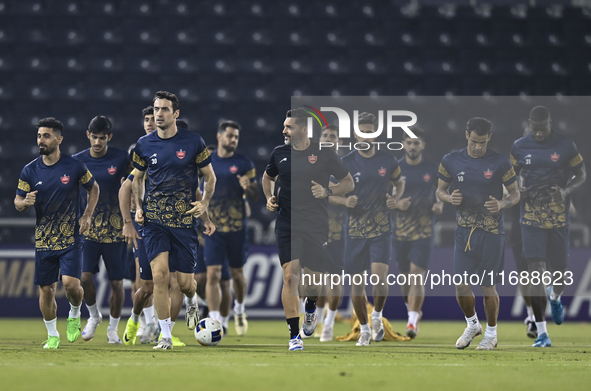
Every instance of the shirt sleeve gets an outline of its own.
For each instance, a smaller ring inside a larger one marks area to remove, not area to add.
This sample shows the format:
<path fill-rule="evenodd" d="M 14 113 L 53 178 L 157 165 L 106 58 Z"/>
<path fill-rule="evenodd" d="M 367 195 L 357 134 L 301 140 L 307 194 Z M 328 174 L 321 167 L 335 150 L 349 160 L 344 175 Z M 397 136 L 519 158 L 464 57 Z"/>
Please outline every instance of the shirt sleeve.
<path fill-rule="evenodd" d="M 327 153 L 329 157 L 330 170 L 330 174 L 339 181 L 345 178 L 349 173 L 348 169 L 346 167 L 343 162 L 336 153 L 331 149 L 327 149 Z"/>
<path fill-rule="evenodd" d="M 195 161 L 198 167 L 202 168 L 208 165 L 212 162 L 212 159 L 209 151 L 202 137 L 198 135 L 197 135 L 199 139 L 198 143 L 197 152 L 197 156 Z"/>
<path fill-rule="evenodd" d="M 93 176 L 84 163 L 80 161 L 79 169 L 80 173 L 80 177 L 79 181 L 80 183 L 85 189 L 90 190 L 93 186 L 95 182 L 95 180 Z"/>
<path fill-rule="evenodd" d="M 246 159 L 246 172 L 245 174 L 251 181 L 252 182 L 256 180 L 256 170 L 253 161 L 249 159 Z"/>
<path fill-rule="evenodd" d="M 130 159 L 134 167 L 135 168 L 140 171 L 144 171 L 148 168 L 147 162 L 143 156 L 142 146 L 140 142 L 138 142 L 130 154 Z"/>
<path fill-rule="evenodd" d="M 271 155 L 269 162 L 266 167 L 265 171 L 269 177 L 274 178 L 278 176 L 279 174 L 278 168 L 275 162 L 275 152 L 276 150 L 274 149 Z"/>
<path fill-rule="evenodd" d="M 26 197 L 26 194 L 30 192 L 31 188 L 30 181 L 28 177 L 28 171 L 26 166 L 21 172 L 20 176 L 19 177 L 18 186 L 16 192 L 17 195 L 24 197 Z"/>
<path fill-rule="evenodd" d="M 391 176 L 391 181 L 393 182 L 397 182 L 401 177 L 401 169 L 400 165 L 397 160 L 398 159 L 393 159 L 393 163 L 394 161 L 392 168 L 393 168 Z"/>
<path fill-rule="evenodd" d="M 506 188 L 507 187 L 517 180 L 517 177 L 514 168 L 514 166 L 510 160 L 511 159 L 504 158 L 504 159 L 501 165 L 501 170 L 503 174 L 502 181 Z"/>
<path fill-rule="evenodd" d="M 511 149 L 510 156 L 510 161 L 513 166 L 515 169 L 519 169 L 520 167 L 518 160 L 519 157 L 518 152 L 516 145 L 516 143 L 514 143 Z"/>
<path fill-rule="evenodd" d="M 437 174 L 438 178 L 448 183 L 452 182 L 452 176 L 449 174 L 448 169 L 448 164 L 447 160 L 448 156 L 447 154 L 442 160 L 439 166 L 438 172 Z"/>
<path fill-rule="evenodd" d="M 128 176 L 127 179 L 129 179 L 132 183 L 137 172 L 136 168 L 135 170 L 134 168 Z"/>
<path fill-rule="evenodd" d="M 582 157 L 578 151 L 575 143 L 573 142 L 572 141 L 569 149 L 567 159 L 568 157 L 568 165 L 570 169 L 576 169 L 584 165 L 584 162 Z"/>

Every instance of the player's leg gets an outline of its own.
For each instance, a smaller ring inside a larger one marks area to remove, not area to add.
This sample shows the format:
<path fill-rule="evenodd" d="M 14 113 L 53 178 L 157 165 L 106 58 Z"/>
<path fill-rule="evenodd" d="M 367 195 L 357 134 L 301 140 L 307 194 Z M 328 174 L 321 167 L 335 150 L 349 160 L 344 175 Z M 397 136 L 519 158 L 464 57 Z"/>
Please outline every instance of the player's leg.
<path fill-rule="evenodd" d="M 84 300 L 90 316 L 82 333 L 82 337 L 84 341 L 89 341 L 94 337 L 97 326 L 102 322 L 103 316 L 99 311 L 96 301 L 96 289 L 93 280 L 93 275 L 99 272 L 99 262 L 101 255 L 101 248 L 99 243 L 88 240 L 84 240 L 83 257 L 83 265 L 81 277 L 81 284 L 84 290 Z"/>
<path fill-rule="evenodd" d="M 374 308 L 371 317 L 372 338 L 375 342 L 379 342 L 385 337 L 385 331 L 382 318 L 383 316 L 383 309 L 385 305 L 388 293 L 388 285 L 386 281 L 389 268 L 389 264 L 378 262 L 373 262 L 371 265 L 371 274 L 373 275 L 370 280 L 372 285 L 372 292 L 374 303 Z M 378 276 L 376 281 L 373 276 Z M 389 238 L 387 243 L 391 243 Z"/>
<path fill-rule="evenodd" d="M 60 272 L 62 275 L 62 280 L 65 290 L 66 296 L 70 304 L 70 308 L 67 329 L 67 337 L 69 342 L 74 342 L 81 336 L 80 313 L 80 309 L 84 295 L 84 291 L 80 283 L 82 264 L 82 249 L 83 243 L 79 242 L 68 249 L 59 252 L 59 260 Z"/>
<path fill-rule="evenodd" d="M 228 330 L 229 319 L 229 315 L 232 305 L 232 294 L 230 286 L 231 276 L 224 276 L 224 271 L 222 271 L 222 278 L 220 282 L 221 295 L 220 312 L 222 320 L 222 325 L 224 334 L 227 334 Z"/>
<path fill-rule="evenodd" d="M 125 262 L 127 255 L 127 244 L 123 242 L 100 244 L 103 259 L 110 283 L 111 291 L 109 300 L 110 312 L 109 326 L 107 332 L 107 338 L 109 343 L 114 344 L 120 344 L 122 343 L 118 336 L 118 327 L 125 296 L 124 297 L 123 279 L 126 275 Z"/>
<path fill-rule="evenodd" d="M 410 267 L 410 271 L 407 277 L 409 285 L 408 302 L 408 318 L 406 335 L 411 338 L 415 338 L 418 333 L 418 322 L 420 317 L 422 305 L 424 301 L 425 293 L 423 281 L 426 271 L 425 269 L 411 262 Z"/>
<path fill-rule="evenodd" d="M 569 226 L 549 230 L 548 255 L 548 259 L 547 266 L 552 274 L 552 285 L 547 288 L 547 293 L 551 308 L 551 313 L 555 324 L 560 325 L 564 319 L 564 309 L 560 299 L 565 287 L 565 274 L 567 271 L 567 263 L 570 245 L 569 236 Z"/>
<path fill-rule="evenodd" d="M 317 324 L 317 314 L 318 310 L 317 303 L 322 291 L 322 285 L 324 276 L 323 272 L 310 269 L 307 265 L 303 267 L 302 284 L 302 290 L 306 297 L 304 304 L 304 321 L 302 324 L 302 332 L 305 336 L 309 337 L 313 335 Z M 308 252 L 304 248 L 304 257 L 308 258 L 316 255 L 317 252 Z M 310 242 L 308 245 L 313 246 Z"/>
<path fill-rule="evenodd" d="M 300 259 L 296 259 L 282 263 L 283 277 L 283 283 L 281 295 L 282 302 L 290 334 L 289 350 L 303 350 L 303 343 L 300 337 L 299 318 L 299 298 L 298 287 L 300 283 Z"/>
<path fill-rule="evenodd" d="M 247 259 L 247 237 L 245 231 L 240 231 L 229 234 L 226 242 L 227 256 L 227 261 L 231 275 L 233 291 L 235 296 L 234 305 L 234 311 L 235 327 L 236 333 L 240 336 L 245 335 L 248 329 L 248 322 L 246 318 L 245 307 L 244 303 L 247 286 L 247 282 L 243 272 L 243 268 Z"/>
<path fill-rule="evenodd" d="M 368 346 L 371 341 L 371 329 L 368 321 L 367 300 L 365 290 L 365 282 L 362 274 L 370 268 L 370 258 L 369 247 L 370 239 L 353 239 L 345 241 L 344 262 L 344 267 L 347 274 L 351 276 L 351 297 L 353 308 L 360 323 L 361 332 L 356 346 Z"/>
<path fill-rule="evenodd" d="M 368 346 L 371 341 L 371 329 L 368 321 L 367 300 L 365 289 L 365 284 L 363 280 L 363 276 L 358 273 L 352 276 L 353 281 L 351 293 L 351 299 L 353 304 L 353 308 L 360 324 L 360 335 L 356 346 Z"/>
<path fill-rule="evenodd" d="M 325 317 L 327 299 L 326 294 L 327 287 L 324 283 L 326 274 L 323 274 L 323 283 L 321 289 L 320 295 L 316 303 L 318 308 L 317 315 L 317 326 L 321 327 L 320 329 L 317 327 L 313 336 L 320 339 L 321 333 L 322 328 L 323 330 Z"/>
<path fill-rule="evenodd" d="M 394 240 L 393 245 L 395 253 L 395 258 L 398 266 L 398 270 L 400 274 L 404 274 L 406 278 L 405 278 L 404 282 L 406 283 L 400 285 L 401 295 L 403 296 L 407 311 L 409 311 L 408 298 L 410 287 L 408 276 L 410 272 L 410 260 L 408 256 L 411 246 L 410 247 L 411 242 L 405 241 Z"/>
<path fill-rule="evenodd" d="M 342 293 L 342 289 L 344 269 L 344 254 L 345 248 L 344 240 L 331 240 L 327 246 L 327 273 L 329 273 L 325 289 L 326 301 L 326 315 L 324 321 L 322 333 L 320 337 L 320 342 L 328 342 L 333 340 L 333 333 L 335 320 Z"/>
<path fill-rule="evenodd" d="M 221 324 L 221 319 L 220 308 L 222 296 L 220 285 L 221 280 L 222 268 L 222 264 L 218 265 L 213 265 L 207 266 L 207 275 L 206 294 L 209 311 L 209 316 L 213 319 L 218 320 Z"/>
<path fill-rule="evenodd" d="M 169 261 L 169 252 L 162 252 L 152 259 L 150 263 L 153 277 L 154 289 L 154 301 L 159 323 L 161 328 L 162 338 L 157 348 L 161 346 L 165 349 L 170 349 L 172 346 L 171 323 L 170 298 L 169 293 L 169 286 L 170 276 L 168 259 Z"/>
<path fill-rule="evenodd" d="M 526 335 L 530 338 L 537 338 L 537 330 L 531 302 L 530 292 L 530 288 L 529 284 L 521 284 L 521 277 L 519 280 L 519 289 L 526 306 L 527 316 L 524 321 L 526 325 Z M 515 260 L 516 270 L 519 276 L 528 273 L 528 264 L 523 255 L 523 244 L 521 240 L 521 233 L 515 238 L 513 238 L 512 252 Z M 522 230 L 519 225 L 517 229 Z"/>

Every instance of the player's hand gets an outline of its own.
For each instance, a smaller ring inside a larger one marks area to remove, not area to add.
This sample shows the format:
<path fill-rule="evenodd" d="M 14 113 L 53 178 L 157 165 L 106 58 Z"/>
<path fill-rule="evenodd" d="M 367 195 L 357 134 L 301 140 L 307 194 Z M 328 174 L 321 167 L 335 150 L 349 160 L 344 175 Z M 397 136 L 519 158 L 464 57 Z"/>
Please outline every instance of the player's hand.
<path fill-rule="evenodd" d="M 136 211 L 135 218 L 136 223 L 140 224 L 140 225 L 144 224 L 144 216 L 143 211 L 144 210 L 140 209 Z"/>
<path fill-rule="evenodd" d="M 358 197 L 354 195 L 346 198 L 345 203 L 345 207 L 349 208 L 353 208 L 357 205 L 358 199 Z"/>
<path fill-rule="evenodd" d="M 520 200 L 523 200 L 527 198 L 527 196 L 528 196 L 526 187 L 519 187 L 520 196 Z"/>
<path fill-rule="evenodd" d="M 567 196 L 567 195 L 566 191 L 558 186 L 552 186 L 552 190 L 550 193 L 553 202 L 557 202 L 560 203 L 565 201 Z"/>
<path fill-rule="evenodd" d="M 489 196 L 489 201 L 485 202 L 484 206 L 489 212 L 494 213 L 498 213 L 502 208 L 502 202 L 498 200 L 494 197 L 493 196 Z"/>
<path fill-rule="evenodd" d="M 216 228 L 214 224 L 209 220 L 204 222 L 203 221 L 204 227 L 204 232 L 203 230 L 204 235 L 211 236 L 216 230 Z"/>
<path fill-rule="evenodd" d="M 411 203 L 411 197 L 406 197 L 398 200 L 398 201 L 396 204 L 396 208 L 400 210 L 405 211 L 410 207 Z"/>
<path fill-rule="evenodd" d="M 133 245 L 135 249 L 138 249 L 137 240 L 142 238 L 140 237 L 134 226 L 131 222 L 127 223 L 124 223 L 123 228 L 123 235 L 128 245 Z"/>
<path fill-rule="evenodd" d="M 319 184 L 314 181 L 311 181 L 312 185 L 311 189 L 312 191 L 313 196 L 318 199 L 326 198 L 328 195 L 326 188 Z"/>
<path fill-rule="evenodd" d="M 451 197 L 452 205 L 459 206 L 461 203 L 463 199 L 463 195 L 460 193 L 459 189 L 456 189 L 452 192 Z"/>
<path fill-rule="evenodd" d="M 271 196 L 267 201 L 266 207 L 268 211 L 273 212 L 277 210 L 278 208 L 278 206 L 276 196 Z"/>
<path fill-rule="evenodd" d="M 250 180 L 251 179 L 246 176 L 237 175 L 237 177 L 239 181 L 240 186 L 245 190 L 249 187 L 251 182 Z"/>
<path fill-rule="evenodd" d="M 27 193 L 25 198 L 24 201 L 24 205 L 27 207 L 33 206 L 35 204 L 36 200 L 36 195 L 38 192 L 38 190 L 35 190 L 35 191 Z"/>
<path fill-rule="evenodd" d="M 209 204 L 203 201 L 193 201 L 195 202 L 191 202 L 191 203 L 194 207 L 186 212 L 184 213 L 186 214 L 190 214 L 194 215 L 194 217 L 198 218 L 206 212 Z"/>
<path fill-rule="evenodd" d="M 432 212 L 437 215 L 442 214 L 443 210 L 443 203 L 441 202 L 437 202 L 433 204 L 432 208 Z"/>
<path fill-rule="evenodd" d="M 388 192 L 386 195 L 386 204 L 389 210 L 390 209 L 396 209 L 398 205 L 398 201 L 391 195 Z"/>
<path fill-rule="evenodd" d="M 82 216 L 79 220 L 79 227 L 80 225 L 79 233 L 82 234 L 86 235 L 90 227 L 91 223 L 91 216 L 83 215 Z"/>

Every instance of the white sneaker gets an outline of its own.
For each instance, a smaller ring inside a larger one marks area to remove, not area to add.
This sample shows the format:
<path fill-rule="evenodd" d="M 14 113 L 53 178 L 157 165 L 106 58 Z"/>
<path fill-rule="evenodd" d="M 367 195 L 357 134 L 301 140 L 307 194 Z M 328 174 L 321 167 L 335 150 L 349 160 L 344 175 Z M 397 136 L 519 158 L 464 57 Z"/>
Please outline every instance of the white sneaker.
<path fill-rule="evenodd" d="M 463 333 L 458 339 L 456 343 L 456 349 L 464 349 L 469 346 L 471 342 L 474 338 L 482 333 L 482 327 L 479 323 L 478 326 L 473 328 L 467 326 Z"/>
<path fill-rule="evenodd" d="M 82 333 L 82 339 L 85 341 L 90 341 L 95 335 L 96 329 L 98 325 L 102 322 L 103 317 L 101 313 L 99 311 L 99 319 L 91 317 L 88 320 Z"/>
<path fill-rule="evenodd" d="M 157 346 L 153 347 L 154 350 L 171 350 L 173 345 L 172 339 L 170 338 L 161 338 Z"/>
<path fill-rule="evenodd" d="M 107 335 L 108 343 L 111 344 L 122 344 L 122 342 L 118 336 L 116 330 L 108 330 Z"/>
<path fill-rule="evenodd" d="M 303 329 L 300 329 L 300 334 L 299 332 L 300 339 L 309 339 L 310 337 L 305 334 Z"/>
<path fill-rule="evenodd" d="M 356 346 L 369 346 L 371 342 L 371 333 L 369 332 L 364 332 L 360 334 L 358 341 L 356 344 Z"/>
<path fill-rule="evenodd" d="M 304 321 L 302 325 L 302 333 L 309 337 L 312 336 L 315 330 L 317 321 L 317 308 L 315 308 L 313 312 L 304 311 Z"/>
<path fill-rule="evenodd" d="M 371 317 L 372 324 L 372 328 L 371 332 L 373 340 L 376 342 L 380 342 L 384 338 L 385 334 L 385 332 L 382 319 L 380 318 L 375 318 Z"/>
<path fill-rule="evenodd" d="M 156 333 L 157 327 L 156 323 L 149 323 L 144 327 L 144 331 L 140 338 L 140 343 L 143 344 L 147 344 L 151 343 L 154 339 L 155 335 L 156 337 L 158 336 Z"/>
<path fill-rule="evenodd" d="M 495 336 L 488 336 L 487 337 L 486 332 L 480 343 L 476 348 L 476 350 L 492 350 L 497 347 L 497 337 Z"/>
<path fill-rule="evenodd" d="M 189 330 L 194 330 L 196 326 L 199 321 L 199 312 L 197 304 L 192 306 L 187 306 L 185 317 L 187 326 Z"/>
<path fill-rule="evenodd" d="M 289 340 L 289 351 L 293 351 L 302 350 L 304 349 L 303 342 L 300 337 L 299 335 Z"/>
<path fill-rule="evenodd" d="M 235 325 L 235 329 L 238 336 L 241 336 L 245 335 L 248 329 L 248 322 L 246 319 L 246 315 L 244 314 L 236 314 L 234 315 Z"/>
<path fill-rule="evenodd" d="M 327 326 L 325 323 L 324 325 L 321 336 L 320 337 L 320 342 L 328 342 L 333 340 L 333 326 Z"/>

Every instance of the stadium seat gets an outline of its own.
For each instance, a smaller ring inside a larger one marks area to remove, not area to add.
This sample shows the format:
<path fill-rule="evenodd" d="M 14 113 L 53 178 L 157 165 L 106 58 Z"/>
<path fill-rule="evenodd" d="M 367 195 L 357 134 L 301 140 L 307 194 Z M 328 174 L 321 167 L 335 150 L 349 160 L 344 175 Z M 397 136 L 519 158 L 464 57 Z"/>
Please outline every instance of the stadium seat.
<path fill-rule="evenodd" d="M 121 44 L 123 41 L 123 35 L 120 23 L 114 24 L 112 19 L 104 16 L 100 18 L 93 18 L 88 21 L 87 31 L 89 38 L 89 42 L 93 44 Z"/>
<path fill-rule="evenodd" d="M 98 72 L 117 72 L 123 70 L 122 49 L 119 45 L 94 45 L 87 48 L 86 57 L 93 60 L 87 63 L 88 69 Z"/>

